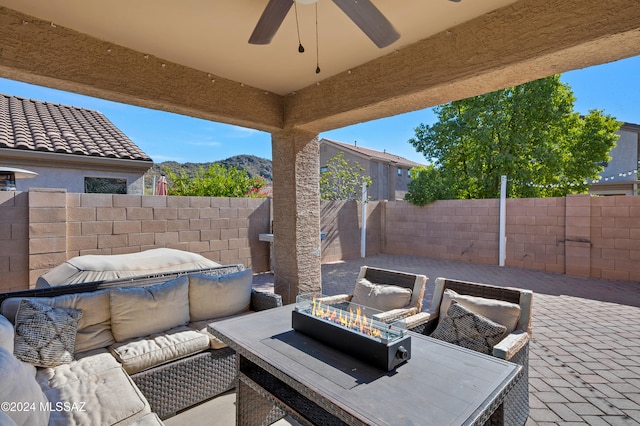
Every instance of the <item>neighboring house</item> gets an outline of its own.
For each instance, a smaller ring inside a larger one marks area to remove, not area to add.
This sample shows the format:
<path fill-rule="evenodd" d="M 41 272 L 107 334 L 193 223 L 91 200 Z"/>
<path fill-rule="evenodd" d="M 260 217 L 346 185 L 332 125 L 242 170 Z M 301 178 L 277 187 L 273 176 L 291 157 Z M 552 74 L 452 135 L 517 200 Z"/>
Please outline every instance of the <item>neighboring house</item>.
<path fill-rule="evenodd" d="M 38 177 L 16 181 L 16 191 L 26 191 L 30 188 L 63 188 L 72 193 L 98 192 L 133 194 L 143 195 L 144 183 L 144 174 L 153 164 L 151 158 L 147 155 L 101 113 L 96 111 L 0 94 L 0 166 L 17 167 L 38 173 Z"/>
<path fill-rule="evenodd" d="M 617 133 L 620 135 L 615 147 L 608 153 L 611 159 L 606 165 L 603 172 L 600 175 L 600 180 L 594 183 L 590 186 L 589 193 L 596 195 L 638 195 L 639 184 L 637 171 L 640 163 L 640 124 L 624 123 Z"/>
<path fill-rule="evenodd" d="M 409 169 L 423 165 L 392 154 L 361 147 L 356 144 L 348 144 L 322 138 L 320 142 L 320 172 L 326 171 L 327 161 L 342 152 L 345 159 L 353 164 L 358 163 L 365 169 L 363 173 L 371 177 L 372 183 L 368 189 L 369 200 L 402 200 L 408 189 L 407 185 L 411 180 Z"/>

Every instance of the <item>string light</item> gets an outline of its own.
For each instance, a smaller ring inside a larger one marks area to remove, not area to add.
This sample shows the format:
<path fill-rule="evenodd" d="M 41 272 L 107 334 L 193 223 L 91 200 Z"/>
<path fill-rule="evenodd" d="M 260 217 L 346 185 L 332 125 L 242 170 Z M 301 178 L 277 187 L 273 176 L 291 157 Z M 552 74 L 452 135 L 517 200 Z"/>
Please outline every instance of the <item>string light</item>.
<path fill-rule="evenodd" d="M 624 172 L 620 172 L 616 175 L 605 176 L 601 176 L 597 179 L 593 180 L 587 183 L 598 183 L 603 181 L 607 182 L 610 181 L 625 182 L 627 181 L 620 180 L 616 180 L 616 178 L 621 177 L 625 177 L 635 175 L 637 175 L 638 171 L 637 169 L 632 169 L 634 170 L 629 170 Z"/>
<path fill-rule="evenodd" d="M 638 171 L 637 168 L 633 170 L 629 170 L 625 172 L 620 172 L 611 176 L 601 177 L 595 180 L 587 180 L 581 183 L 584 185 L 588 185 L 595 184 L 599 183 L 603 181 L 606 182 L 625 183 L 630 182 L 627 180 L 616 180 L 616 178 L 637 175 Z M 565 186 L 573 187 L 578 185 L 578 183 L 572 182 L 561 184 L 538 184 L 531 182 L 527 183 L 527 185 L 532 187 L 549 189 L 567 187 Z M 514 183 L 522 185 L 522 183 L 514 181 Z"/>

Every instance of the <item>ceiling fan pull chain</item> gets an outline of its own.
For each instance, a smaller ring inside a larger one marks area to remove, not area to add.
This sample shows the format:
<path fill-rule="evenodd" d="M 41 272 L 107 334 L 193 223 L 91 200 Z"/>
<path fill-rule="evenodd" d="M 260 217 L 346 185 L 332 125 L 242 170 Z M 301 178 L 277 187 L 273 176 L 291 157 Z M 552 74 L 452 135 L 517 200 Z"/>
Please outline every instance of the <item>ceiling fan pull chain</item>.
<path fill-rule="evenodd" d="M 316 23 L 315 21 L 316 27 L 316 59 L 317 61 L 316 74 L 320 74 L 319 59 L 319 32 L 318 27 L 319 29 L 318 22 L 318 5 L 316 1 L 315 6 L 315 11 Z"/>
<path fill-rule="evenodd" d="M 294 1 L 294 8 L 296 23 L 297 35 L 299 44 L 298 51 L 300 53 L 304 53 L 305 50 L 301 43 L 300 36 L 299 24 L 297 6 L 297 2 Z"/>

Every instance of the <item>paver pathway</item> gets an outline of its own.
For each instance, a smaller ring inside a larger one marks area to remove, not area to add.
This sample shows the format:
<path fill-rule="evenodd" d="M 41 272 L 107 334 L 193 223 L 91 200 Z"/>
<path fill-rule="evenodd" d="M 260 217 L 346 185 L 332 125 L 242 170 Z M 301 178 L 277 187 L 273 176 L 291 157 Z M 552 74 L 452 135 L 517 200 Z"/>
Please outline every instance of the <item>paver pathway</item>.
<path fill-rule="evenodd" d="M 360 259 L 322 265 L 323 294 L 352 293 L 360 266 L 365 265 L 424 274 L 429 277 L 424 303 L 426 310 L 430 305 L 436 277 L 443 277 L 531 289 L 535 292 L 532 323 L 533 335 L 530 350 L 530 418 L 526 425 L 640 425 L 640 283 L 589 279 L 522 269 L 448 261 L 410 256 L 379 255 Z M 259 274 L 254 277 L 254 287 L 273 290 L 273 275 Z"/>

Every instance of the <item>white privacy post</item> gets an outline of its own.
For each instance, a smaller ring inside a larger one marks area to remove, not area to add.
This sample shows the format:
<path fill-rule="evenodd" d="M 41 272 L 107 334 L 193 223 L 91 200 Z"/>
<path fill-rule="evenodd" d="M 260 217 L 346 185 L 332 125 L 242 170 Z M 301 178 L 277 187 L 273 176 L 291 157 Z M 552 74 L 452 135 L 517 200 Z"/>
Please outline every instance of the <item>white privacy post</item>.
<path fill-rule="evenodd" d="M 506 190 L 507 176 L 503 175 L 501 177 L 500 202 L 499 232 L 499 266 L 505 266 L 506 250 Z"/>
<path fill-rule="evenodd" d="M 361 258 L 366 258 L 366 227 L 367 205 L 367 201 L 368 197 L 367 192 L 367 184 L 363 182 L 362 187 L 362 216 L 361 239 Z"/>

